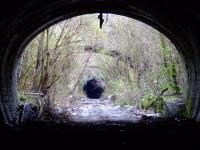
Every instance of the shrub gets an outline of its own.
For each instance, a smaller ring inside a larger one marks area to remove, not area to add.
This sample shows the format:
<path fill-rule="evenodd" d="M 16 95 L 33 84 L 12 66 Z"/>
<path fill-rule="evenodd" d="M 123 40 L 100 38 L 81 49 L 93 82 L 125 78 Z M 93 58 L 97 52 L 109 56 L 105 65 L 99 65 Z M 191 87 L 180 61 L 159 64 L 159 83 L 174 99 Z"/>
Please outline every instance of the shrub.
<path fill-rule="evenodd" d="M 154 112 L 159 113 L 163 115 L 165 112 L 165 104 L 163 98 L 164 97 L 158 97 L 153 94 L 149 93 L 151 94 L 147 93 L 149 94 L 146 94 L 142 100 L 141 105 L 142 109 L 147 110 L 150 108 L 153 108 Z"/>

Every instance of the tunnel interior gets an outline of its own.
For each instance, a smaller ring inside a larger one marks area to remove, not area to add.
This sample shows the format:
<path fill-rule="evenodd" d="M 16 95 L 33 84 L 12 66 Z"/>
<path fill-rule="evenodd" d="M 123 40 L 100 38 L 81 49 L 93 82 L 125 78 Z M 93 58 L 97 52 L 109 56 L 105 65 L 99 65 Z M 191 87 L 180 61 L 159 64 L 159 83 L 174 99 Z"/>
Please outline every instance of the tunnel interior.
<path fill-rule="evenodd" d="M 164 121 L 155 124 L 160 126 L 160 128 L 154 127 L 157 130 L 152 130 L 152 126 L 148 126 L 149 131 L 144 132 L 153 135 L 161 136 L 164 131 L 168 135 L 176 133 L 181 137 L 181 135 L 195 135 L 199 133 L 199 129 L 195 121 L 189 119 L 199 120 L 199 106 L 200 108 L 199 99 L 199 84 L 200 80 L 199 75 L 200 71 L 199 56 L 199 37 L 200 29 L 198 28 L 199 24 L 199 13 L 198 9 L 199 3 L 195 1 L 191 1 L 189 5 L 184 2 L 180 3 L 170 2 L 172 1 L 162 2 L 155 2 L 157 1 L 150 2 L 146 0 L 133 2 L 128 0 L 99 1 L 98 0 L 88 1 L 84 1 L 80 0 L 76 1 L 50 1 L 52 2 L 38 0 L 33 2 L 22 2 L 15 6 L 16 7 L 15 11 L 6 14 L 1 21 L 0 27 L 1 33 L 0 45 L 1 49 L 1 97 L 0 105 L 1 117 L 1 124 L 12 125 L 16 123 L 16 107 L 18 104 L 16 97 L 16 76 L 15 78 L 17 63 L 22 53 L 27 44 L 39 33 L 48 27 L 58 22 L 68 18 L 83 14 L 96 12 L 113 13 L 126 16 L 137 19 L 157 29 L 166 35 L 174 44 L 184 59 L 187 71 L 188 87 L 186 94 L 186 104 L 188 105 L 187 110 L 189 115 L 188 120 L 183 121 L 183 124 L 177 123 L 177 120 L 170 120 L 171 124 L 170 125 Z M 125 137 L 129 139 L 124 143 L 132 143 L 128 137 L 132 131 L 138 129 L 125 125 L 128 132 L 122 132 L 121 138 Z M 36 129 L 37 125 L 33 123 L 30 126 L 26 125 L 19 131 L 25 130 L 24 134 L 27 136 L 31 128 Z M 111 125 L 112 130 L 107 134 L 114 135 L 119 129 L 115 124 L 115 128 Z M 91 126 L 95 128 L 90 128 L 90 131 L 96 133 L 96 129 L 102 129 Z M 41 124 L 36 131 L 39 131 L 45 128 Z M 16 134 L 19 130 L 11 129 L 13 131 L 10 135 Z M 142 131 L 144 131 L 144 126 L 136 126 Z M 109 122 L 107 127 L 104 123 L 104 129 L 109 130 Z M 184 130 L 188 127 L 195 127 L 190 130 Z M 54 134 L 59 134 L 55 130 Z M 122 145 L 125 141 L 120 141 Z M 148 120 L 145 124 L 149 125 Z M 85 131 L 86 127 L 81 128 Z M 6 5 L 6 7 L 15 7 Z M 166 126 L 170 127 L 172 129 L 166 128 Z M 171 129 L 176 132 L 170 132 Z M 39 137 L 36 133 L 35 137 Z M 138 135 L 142 135 L 139 132 Z"/>

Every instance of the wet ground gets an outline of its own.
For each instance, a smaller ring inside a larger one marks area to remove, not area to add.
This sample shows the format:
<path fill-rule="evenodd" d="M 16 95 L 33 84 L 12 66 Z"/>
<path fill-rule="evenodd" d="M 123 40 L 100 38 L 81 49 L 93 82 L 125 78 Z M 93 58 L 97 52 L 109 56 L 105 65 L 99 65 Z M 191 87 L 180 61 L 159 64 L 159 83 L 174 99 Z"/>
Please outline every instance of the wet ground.
<path fill-rule="evenodd" d="M 159 117 L 159 114 L 155 113 L 152 111 L 145 111 L 141 109 L 136 108 L 136 106 L 132 106 L 126 105 L 127 106 L 114 105 L 114 103 L 108 99 L 83 99 L 79 101 L 76 101 L 73 105 L 66 108 L 57 107 L 56 110 L 57 115 L 62 114 L 66 115 L 67 120 L 65 121 L 68 122 L 77 122 L 75 123 L 81 122 L 85 122 L 83 123 L 90 122 L 96 122 L 115 121 L 119 121 L 123 122 L 123 121 L 135 123 L 140 121 L 143 117 L 151 117 Z"/>
<path fill-rule="evenodd" d="M 41 149 L 53 148 L 58 149 L 72 149 L 76 148 L 81 149 L 99 149 L 116 148 L 118 149 L 128 147 L 132 149 L 173 149 L 173 148 L 180 149 L 183 147 L 189 149 L 198 149 L 200 136 L 200 122 L 193 120 L 172 118 L 162 118 L 151 112 L 146 112 L 129 106 L 123 107 L 115 106 L 112 102 L 105 100 L 84 99 L 72 105 L 75 105 L 66 111 L 66 109 L 57 108 L 57 112 L 60 114 L 70 114 L 69 121 L 63 122 L 61 123 L 48 121 L 44 122 L 26 122 L 26 123 L 14 126 L 0 126 L 0 136 L 1 146 L 12 147 L 16 149 Z M 11 144 L 7 144 L 8 141 Z"/>

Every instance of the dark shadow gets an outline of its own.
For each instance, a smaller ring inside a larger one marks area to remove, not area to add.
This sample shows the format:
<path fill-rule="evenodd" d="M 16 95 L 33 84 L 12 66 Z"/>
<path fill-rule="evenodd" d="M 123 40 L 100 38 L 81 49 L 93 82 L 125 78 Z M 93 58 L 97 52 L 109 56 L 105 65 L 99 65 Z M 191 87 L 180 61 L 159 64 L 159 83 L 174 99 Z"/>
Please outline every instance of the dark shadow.
<path fill-rule="evenodd" d="M 103 92 L 104 92 L 105 87 L 103 81 L 94 77 L 93 78 L 86 80 L 88 81 L 84 84 L 83 89 L 84 93 L 86 94 L 88 98 L 95 99 L 97 99 L 101 97 Z"/>

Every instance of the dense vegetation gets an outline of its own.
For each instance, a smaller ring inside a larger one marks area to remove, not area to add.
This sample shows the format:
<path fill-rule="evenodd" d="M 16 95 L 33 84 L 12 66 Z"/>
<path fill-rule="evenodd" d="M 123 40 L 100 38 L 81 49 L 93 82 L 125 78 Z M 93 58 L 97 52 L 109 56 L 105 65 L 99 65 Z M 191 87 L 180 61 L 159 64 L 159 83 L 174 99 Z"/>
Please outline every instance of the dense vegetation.
<path fill-rule="evenodd" d="M 185 71 L 184 64 L 174 45 L 161 33 L 147 25 L 133 19 L 121 16 L 109 14 L 104 14 L 104 23 L 101 30 L 99 26 L 98 14 L 85 15 L 66 20 L 47 29 L 34 38 L 29 44 L 22 55 L 18 68 L 18 96 L 20 100 L 34 102 L 41 106 L 41 113 L 46 110 L 50 111 L 57 105 L 63 107 L 67 107 L 71 100 L 75 101 L 85 97 L 82 91 L 83 85 L 89 77 L 96 77 L 103 80 L 106 85 L 104 97 L 114 94 L 116 98 L 115 104 L 123 106 L 126 105 L 134 105 L 138 107 L 147 108 L 153 101 L 158 100 L 158 103 L 154 104 L 155 111 L 162 112 L 164 108 L 163 102 L 168 96 L 174 97 L 182 95 L 185 89 Z M 166 90 L 158 99 L 158 96 L 165 88 Z"/>

